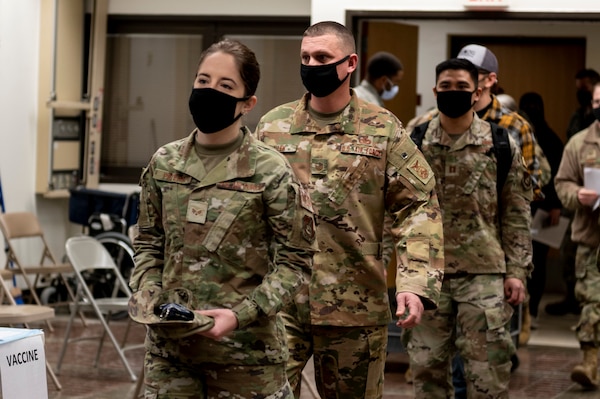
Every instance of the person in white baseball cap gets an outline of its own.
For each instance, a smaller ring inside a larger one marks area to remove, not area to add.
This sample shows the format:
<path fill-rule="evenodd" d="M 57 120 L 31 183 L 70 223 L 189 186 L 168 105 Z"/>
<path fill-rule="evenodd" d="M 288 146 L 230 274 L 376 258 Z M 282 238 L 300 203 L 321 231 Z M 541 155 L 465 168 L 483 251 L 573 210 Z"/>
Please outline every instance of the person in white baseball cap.
<path fill-rule="evenodd" d="M 462 48 L 458 54 L 457 58 L 461 58 L 466 59 L 472 62 L 480 70 L 484 70 L 488 73 L 498 74 L 498 62 L 496 57 L 492 51 L 483 46 L 475 44 L 471 44 Z"/>

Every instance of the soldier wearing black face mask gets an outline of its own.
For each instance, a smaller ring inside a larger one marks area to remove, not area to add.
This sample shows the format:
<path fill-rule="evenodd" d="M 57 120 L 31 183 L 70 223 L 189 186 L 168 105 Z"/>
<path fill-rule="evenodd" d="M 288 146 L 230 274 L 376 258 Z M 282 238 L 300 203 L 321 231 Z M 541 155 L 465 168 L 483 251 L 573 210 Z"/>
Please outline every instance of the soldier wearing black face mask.
<path fill-rule="evenodd" d="M 600 82 L 600 74 L 596 71 L 592 69 L 582 69 L 575 75 L 576 95 L 579 105 L 575 112 L 571 116 L 567 130 L 567 139 L 569 139 L 576 133 L 590 126 L 595 119 L 592 110 L 592 106 L 591 102 L 592 98 L 592 89 L 596 83 Z"/>
<path fill-rule="evenodd" d="M 436 68 L 436 85 L 434 89 L 439 112 L 426 126 L 419 125 L 417 130 L 425 129 L 420 147 L 436 178 L 436 186 L 443 218 L 445 269 L 438 309 L 424 312 L 421 323 L 412 329 L 403 331 L 403 337 L 410 359 L 416 399 L 438 399 L 454 397 L 454 387 L 448 379 L 451 357 L 458 351 L 464 362 L 467 390 L 472 397 L 504 398 L 508 396 L 508 386 L 512 364 L 511 355 L 516 351 L 507 326 L 513 312 L 512 307 L 523 302 L 526 296 L 525 281 L 531 270 L 530 202 L 532 197 L 532 185 L 518 145 L 506 131 L 480 118 L 473 109 L 483 92 L 478 85 L 478 69 L 467 59 L 455 58 L 440 63 Z M 498 171 L 503 160 L 494 143 L 494 135 L 501 131 L 508 140 L 510 148 L 507 179 L 498 187 Z"/>
<path fill-rule="evenodd" d="M 307 291 L 297 295 L 295 304 L 282 312 L 290 356 L 287 364 L 289 381 L 299 398 L 302 369 L 313 354 L 316 373 L 313 379 L 321 398 L 382 399 L 388 325 L 391 321 L 382 253 L 385 214 L 394 220 L 391 231 L 397 255 L 395 287 L 397 326 L 405 329 L 417 325 L 424 310 L 435 308 L 441 282 L 443 260 L 441 215 L 434 190 L 435 179 L 427 163 L 397 118 L 389 111 L 359 98 L 350 87 L 349 76 L 358 65 L 354 36 L 346 27 L 334 21 L 323 21 L 310 26 L 303 35 L 300 49 L 302 81 L 308 92 L 300 99 L 276 107 L 262 117 L 256 129 L 258 138 L 277 149 L 289 160 L 301 183 L 307 190 L 317 215 L 316 240 L 321 251 L 315 255 L 311 278 Z"/>

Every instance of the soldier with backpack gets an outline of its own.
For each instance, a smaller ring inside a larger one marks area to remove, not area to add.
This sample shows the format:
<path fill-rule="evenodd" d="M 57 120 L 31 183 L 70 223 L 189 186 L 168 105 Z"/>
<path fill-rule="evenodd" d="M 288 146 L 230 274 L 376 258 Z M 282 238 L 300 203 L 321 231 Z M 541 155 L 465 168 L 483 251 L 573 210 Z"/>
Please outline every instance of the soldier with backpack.
<path fill-rule="evenodd" d="M 436 84 L 434 88 L 439 114 L 413 132 L 413 140 L 419 144 L 436 177 L 436 186 L 442 211 L 444 234 L 445 270 L 439 306 L 436 310 L 425 311 L 420 326 L 403 331 L 403 341 L 410 357 L 416 398 L 452 398 L 455 390 L 449 382 L 450 360 L 458 350 L 465 362 L 468 397 L 507 398 L 512 356 L 515 350 L 507 325 L 513 313 L 512 305 L 517 305 L 525 299 L 525 281 L 531 270 L 530 203 L 532 196 L 532 184 L 518 145 L 503 128 L 480 119 L 472 108 L 482 92 L 478 85 L 478 70 L 470 61 L 463 59 L 450 59 L 436 66 Z M 508 172 L 501 170 L 508 165 Z"/>

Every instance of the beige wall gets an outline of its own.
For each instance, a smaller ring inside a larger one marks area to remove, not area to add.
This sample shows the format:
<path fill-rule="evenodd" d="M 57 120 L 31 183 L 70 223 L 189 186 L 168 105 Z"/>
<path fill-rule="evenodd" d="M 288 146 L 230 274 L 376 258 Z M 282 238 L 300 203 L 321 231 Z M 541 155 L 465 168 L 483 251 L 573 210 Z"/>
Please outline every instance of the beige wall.
<path fill-rule="evenodd" d="M 269 16 L 310 16 L 310 0 L 225 0 L 178 0 L 174 1 L 158 0 L 109 0 L 109 14 L 169 14 L 192 15 L 241 15 L 248 16 L 252 15 Z"/>
<path fill-rule="evenodd" d="M 435 0 L 405 1 L 371 0 L 367 2 L 363 0 L 312 0 L 310 16 L 313 22 L 328 20 L 333 20 L 344 24 L 346 11 L 350 10 L 373 11 L 438 11 L 458 12 L 466 10 L 465 6 L 470 0 Z M 570 1 L 558 0 L 507 0 L 503 2 L 509 5 L 507 12 L 529 12 L 536 13 L 545 12 L 568 13 L 600 13 L 600 2 L 593 0 L 574 0 Z"/>
<path fill-rule="evenodd" d="M 39 51 L 39 14 L 41 2 L 51 0 L 30 0 L 26 1 L 0 0 L 0 88 L 0 172 L 6 205 L 10 211 L 30 210 L 38 213 L 44 228 L 51 231 L 51 246 L 61 257 L 65 238 L 77 231 L 68 222 L 67 201 L 63 199 L 44 199 L 35 195 L 36 134 L 38 90 L 37 84 Z M 313 21 L 332 19 L 344 22 L 346 10 L 389 10 L 462 11 L 464 1 L 452 0 L 423 0 L 418 2 L 379 0 L 364 1 L 360 0 L 227 0 L 179 0 L 175 1 L 155 0 L 110 0 L 109 14 L 175 14 L 230 15 L 311 16 Z M 600 1 L 574 0 L 567 2 L 556 0 L 538 0 L 518 1 L 514 0 L 515 6 L 510 10 L 524 12 L 600 12 Z M 571 32 L 586 32 L 589 49 L 588 64 L 600 69 L 600 53 L 592 53 L 591 49 L 599 48 L 600 37 L 596 23 L 586 23 L 571 27 L 554 25 L 549 29 L 554 35 L 557 29 L 565 29 Z M 439 23 L 434 26 L 423 25 L 422 32 L 428 30 L 438 37 L 445 35 L 449 28 L 467 30 L 485 30 L 487 34 L 498 33 L 489 27 L 498 28 L 498 32 L 506 32 L 507 27 L 488 24 L 456 27 Z M 430 40 L 431 53 L 445 54 L 445 40 Z M 420 51 L 420 64 L 428 65 L 433 58 Z M 424 93 L 431 86 L 430 82 L 422 81 L 417 90 Z M 4 263 L 4 254 L 0 251 L 0 262 Z M 522 26 L 517 29 L 530 30 L 534 28 Z"/>

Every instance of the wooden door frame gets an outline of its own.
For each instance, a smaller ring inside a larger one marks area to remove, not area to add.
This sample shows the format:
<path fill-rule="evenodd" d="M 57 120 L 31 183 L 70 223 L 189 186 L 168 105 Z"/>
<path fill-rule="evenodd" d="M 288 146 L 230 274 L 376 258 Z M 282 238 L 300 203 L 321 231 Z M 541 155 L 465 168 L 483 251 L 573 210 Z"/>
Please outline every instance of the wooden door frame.
<path fill-rule="evenodd" d="M 346 10 L 345 26 L 357 35 L 361 20 L 365 19 L 380 20 L 409 19 L 434 20 L 446 20 L 450 19 L 473 20 L 530 21 L 557 21 L 596 22 L 600 21 L 600 13 L 580 12 L 582 13 L 571 12 L 565 13 L 535 12 L 505 12 L 497 11 L 475 12 L 470 11 L 458 12 L 442 12 L 436 11 L 432 12 L 420 11 L 378 11 L 356 10 Z"/>

